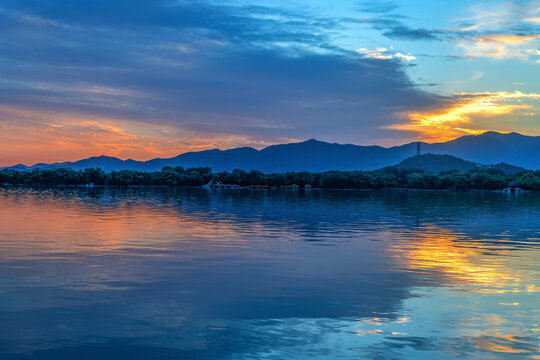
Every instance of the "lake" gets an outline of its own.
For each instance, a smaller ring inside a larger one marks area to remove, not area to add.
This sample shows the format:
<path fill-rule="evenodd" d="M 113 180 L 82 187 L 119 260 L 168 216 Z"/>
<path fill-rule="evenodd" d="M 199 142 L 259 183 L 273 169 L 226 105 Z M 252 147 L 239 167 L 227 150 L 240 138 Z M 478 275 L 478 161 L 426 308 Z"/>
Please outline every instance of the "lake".
<path fill-rule="evenodd" d="M 540 194 L 367 191 L 221 190 L 189 189 L 54 189 L 44 190 L 0 188 L 0 359 L 13 359 L 385 359 L 540 359 Z"/>

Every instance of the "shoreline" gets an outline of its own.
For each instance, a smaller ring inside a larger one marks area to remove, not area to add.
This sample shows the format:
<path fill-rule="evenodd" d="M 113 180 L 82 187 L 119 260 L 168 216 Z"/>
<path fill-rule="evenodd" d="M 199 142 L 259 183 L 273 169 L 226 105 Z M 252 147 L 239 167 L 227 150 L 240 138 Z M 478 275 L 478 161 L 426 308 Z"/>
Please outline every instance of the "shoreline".
<path fill-rule="evenodd" d="M 277 190 L 301 192 L 320 191 L 359 191 L 366 192 L 370 191 L 377 192 L 383 191 L 400 192 L 448 192 L 463 193 L 467 192 L 478 193 L 504 193 L 504 189 L 464 189 L 410 188 L 329 188 L 313 187 L 308 189 L 301 187 L 294 188 L 289 186 L 275 187 L 253 186 L 247 186 L 233 185 L 217 187 L 193 186 L 178 186 L 156 185 L 94 185 L 90 186 L 86 185 L 12 185 L 0 184 L 0 189 L 92 189 L 201 189 L 213 191 L 246 190 Z M 514 194 L 536 192 L 529 190 L 525 190 L 515 193 L 513 192 L 508 194 Z"/>

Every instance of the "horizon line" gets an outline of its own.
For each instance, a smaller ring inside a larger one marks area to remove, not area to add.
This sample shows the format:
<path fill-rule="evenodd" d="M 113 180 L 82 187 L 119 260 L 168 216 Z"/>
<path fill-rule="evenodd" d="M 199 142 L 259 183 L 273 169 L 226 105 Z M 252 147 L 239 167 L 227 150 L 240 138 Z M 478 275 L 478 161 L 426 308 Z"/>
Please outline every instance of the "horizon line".
<path fill-rule="evenodd" d="M 365 145 L 350 143 L 342 143 L 319 140 L 315 138 L 311 138 L 304 140 L 295 142 L 283 143 L 277 143 L 266 146 L 259 149 L 249 146 L 239 146 L 225 149 L 215 148 L 208 149 L 197 151 L 189 151 L 177 154 L 171 157 L 156 157 L 145 160 L 137 160 L 130 158 L 123 159 L 119 157 L 103 154 L 97 155 L 93 155 L 73 161 L 68 160 L 66 161 L 44 162 L 42 161 L 33 163 L 32 165 L 27 165 L 22 163 L 18 163 L 11 165 L 0 166 L 0 169 L 18 166 L 24 166 L 30 168 L 42 164 L 50 165 L 62 163 L 71 163 L 88 159 L 104 157 L 117 159 L 123 161 L 128 161 L 147 162 L 153 160 L 160 159 L 167 160 L 184 154 L 218 150 L 223 152 L 243 148 L 250 148 L 259 151 L 263 150 L 272 146 L 295 144 L 299 144 L 311 141 L 323 142 L 323 143 L 339 145 L 348 145 L 364 147 L 379 147 L 387 149 L 403 146 L 416 143 L 429 144 L 436 144 L 445 143 L 469 136 L 476 136 L 483 135 L 487 133 L 508 134 L 515 134 L 523 136 L 536 137 L 540 135 L 527 135 L 514 131 L 502 131 L 489 130 L 476 134 L 468 134 L 457 137 L 447 141 L 443 141 L 429 142 L 424 140 L 412 141 L 398 145 L 388 146 L 384 146 L 375 144 L 371 145 Z"/>

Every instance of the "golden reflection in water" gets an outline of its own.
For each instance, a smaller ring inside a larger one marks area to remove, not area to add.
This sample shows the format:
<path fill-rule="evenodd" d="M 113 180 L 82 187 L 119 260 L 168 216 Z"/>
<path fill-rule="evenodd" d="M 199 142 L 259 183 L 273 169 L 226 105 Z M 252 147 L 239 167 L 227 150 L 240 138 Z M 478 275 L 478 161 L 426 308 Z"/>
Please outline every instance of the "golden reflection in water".
<path fill-rule="evenodd" d="M 520 250 L 511 251 L 504 247 L 477 240 L 469 240 L 462 235 L 441 227 L 427 226 L 414 233 L 413 240 L 407 241 L 402 240 L 392 242 L 389 250 L 400 266 L 406 270 L 418 274 L 429 272 L 432 279 L 434 274 L 441 276 L 445 283 L 460 291 L 479 293 L 486 296 L 506 294 L 510 299 L 528 293 L 537 293 L 540 289 L 537 285 L 536 271 L 531 271 L 530 265 L 536 263 L 535 254 Z M 464 334 L 464 340 L 479 350 L 507 354 L 525 355 L 531 358 L 540 359 L 536 324 L 527 328 L 515 323 L 514 316 L 518 316 L 510 310 L 499 315 L 486 313 L 482 316 L 467 317 L 461 320 L 462 327 L 456 328 L 456 333 Z M 534 304 L 511 301 L 496 302 L 494 306 L 517 308 L 524 314 L 528 312 Z M 484 300 L 485 306 L 489 306 L 489 300 Z M 527 316 L 535 318 L 534 311 Z M 499 311 L 492 307 L 490 311 Z"/>
<path fill-rule="evenodd" d="M 389 249 L 392 255 L 406 270 L 416 272 L 434 272 L 443 276 L 451 283 L 463 291 L 487 293 L 538 292 L 538 287 L 533 284 L 529 273 L 521 270 L 513 264 L 516 253 L 503 248 L 497 248 L 495 253 L 487 256 L 488 249 L 482 241 L 466 240 L 460 239 L 460 235 L 444 228 L 433 226 L 426 226 L 414 234 L 414 241 L 393 241 Z"/>
<path fill-rule="evenodd" d="M 487 351 L 512 354 L 534 354 L 538 352 L 538 348 L 531 343 L 532 338 L 512 335 L 498 335 L 488 336 L 482 335 L 466 339 L 476 348 Z"/>

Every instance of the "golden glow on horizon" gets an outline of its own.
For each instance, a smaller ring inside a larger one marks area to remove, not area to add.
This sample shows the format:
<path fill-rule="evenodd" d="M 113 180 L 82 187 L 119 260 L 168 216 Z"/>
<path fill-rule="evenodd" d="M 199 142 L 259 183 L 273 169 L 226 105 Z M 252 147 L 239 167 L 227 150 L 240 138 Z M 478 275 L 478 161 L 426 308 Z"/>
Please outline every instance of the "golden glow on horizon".
<path fill-rule="evenodd" d="M 281 138 L 268 141 L 257 139 L 248 135 L 189 131 L 179 128 L 173 124 L 167 124 L 100 117 L 62 112 L 43 112 L 7 106 L 0 106 L 0 167 L 15 165 L 19 163 L 30 165 L 40 162 L 50 163 L 55 162 L 74 161 L 93 156 L 106 155 L 126 159 L 130 158 L 143 161 L 158 157 L 164 158 L 176 156 L 184 152 L 205 150 L 217 148 L 224 149 L 245 146 L 261 148 L 278 143 L 295 142 L 301 140 L 290 138 Z M 525 99 L 540 99 L 540 94 L 535 93 L 511 92 L 496 92 L 456 93 L 457 102 L 450 107 L 426 112 L 403 113 L 399 114 L 409 122 L 390 125 L 385 128 L 406 131 L 411 131 L 417 134 L 415 140 L 434 141 L 448 141 L 464 135 L 482 133 L 489 130 L 501 130 L 491 126 L 478 124 L 475 120 L 490 117 L 513 114 L 518 110 L 528 110 L 518 113 L 523 117 L 536 116 L 537 112 L 529 105 L 521 102 Z"/>
<path fill-rule="evenodd" d="M 249 146 L 260 148 L 277 143 L 256 139 L 247 135 L 214 133 L 210 132 L 200 133 L 179 128 L 172 124 L 148 123 L 119 119 L 85 116 L 78 114 L 49 112 L 45 113 L 6 106 L 0 106 L 0 167 L 15 165 L 19 163 L 30 165 L 40 162 L 53 162 L 74 161 L 93 156 L 106 155 L 126 159 L 147 160 L 158 157 L 164 158 L 176 156 L 184 152 L 205 150 L 217 148 L 222 149 L 241 146 Z M 297 139 L 277 139 L 277 142 L 293 142 Z"/>
<path fill-rule="evenodd" d="M 476 129 L 472 128 L 472 116 L 486 117 L 490 117 L 510 114 L 519 109 L 531 109 L 530 105 L 520 103 L 516 104 L 510 104 L 505 102 L 514 100 L 518 102 L 522 99 L 540 99 L 540 94 L 535 93 L 509 92 L 499 92 L 465 93 L 455 94 L 461 100 L 450 108 L 427 113 L 415 113 L 407 114 L 410 123 L 404 124 L 397 124 L 387 127 L 393 129 L 418 132 L 422 138 L 437 141 L 448 141 L 460 136 L 470 134 L 474 135 L 482 133 L 490 129 Z M 530 116 L 535 113 L 528 112 L 524 114 Z"/>

